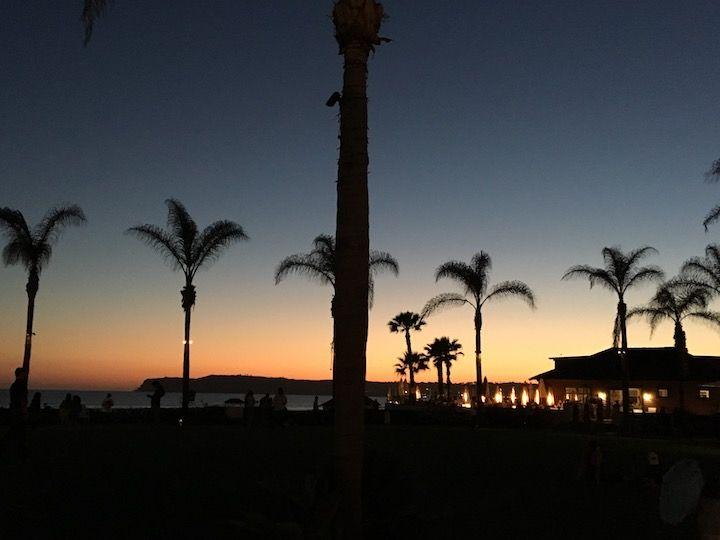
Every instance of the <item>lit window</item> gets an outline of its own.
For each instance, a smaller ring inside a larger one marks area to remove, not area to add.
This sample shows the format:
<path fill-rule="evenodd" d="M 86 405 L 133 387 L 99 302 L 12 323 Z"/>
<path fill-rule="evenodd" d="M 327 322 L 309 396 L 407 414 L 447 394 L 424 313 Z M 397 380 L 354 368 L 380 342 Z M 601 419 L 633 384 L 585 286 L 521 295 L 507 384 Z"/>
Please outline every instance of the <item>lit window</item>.
<path fill-rule="evenodd" d="M 666 388 L 658 388 L 658 397 L 663 398 L 667 398 L 669 395 L 669 390 Z"/>
<path fill-rule="evenodd" d="M 700 389 L 699 392 L 699 398 L 702 399 L 709 399 L 710 397 L 710 393 L 709 389 Z"/>

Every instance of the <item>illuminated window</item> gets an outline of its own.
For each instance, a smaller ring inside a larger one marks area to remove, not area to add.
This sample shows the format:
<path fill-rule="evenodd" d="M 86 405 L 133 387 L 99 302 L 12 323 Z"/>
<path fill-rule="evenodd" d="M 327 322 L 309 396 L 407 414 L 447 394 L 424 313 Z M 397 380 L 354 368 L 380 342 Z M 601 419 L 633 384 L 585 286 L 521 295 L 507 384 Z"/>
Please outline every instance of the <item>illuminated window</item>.
<path fill-rule="evenodd" d="M 577 388 L 573 387 L 567 387 L 566 386 L 565 391 L 566 400 L 570 400 L 575 401 L 577 400 Z"/>
<path fill-rule="evenodd" d="M 699 392 L 699 398 L 702 399 L 709 399 L 710 397 L 710 393 L 709 389 L 700 389 Z"/>
<path fill-rule="evenodd" d="M 666 388 L 658 388 L 658 397 L 662 398 L 666 398 L 669 397 L 669 390 Z"/>
<path fill-rule="evenodd" d="M 583 402 L 587 401 L 590 397 L 590 388 L 586 387 L 581 387 L 579 388 L 578 389 L 577 396 L 577 400 Z"/>

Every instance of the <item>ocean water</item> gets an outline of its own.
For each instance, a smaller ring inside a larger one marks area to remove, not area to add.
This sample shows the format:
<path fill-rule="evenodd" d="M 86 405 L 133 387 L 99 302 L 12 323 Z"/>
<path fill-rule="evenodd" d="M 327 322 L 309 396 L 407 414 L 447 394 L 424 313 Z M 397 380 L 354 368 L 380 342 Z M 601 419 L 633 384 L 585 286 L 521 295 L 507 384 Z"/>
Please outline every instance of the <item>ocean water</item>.
<path fill-rule="evenodd" d="M 79 395 L 84 405 L 89 408 L 100 408 L 101 404 L 107 393 L 111 393 L 116 408 L 145 408 L 150 406 L 150 400 L 147 392 L 124 391 L 76 390 L 39 390 L 31 389 L 28 396 L 30 400 L 36 391 L 42 392 L 41 403 L 56 408 L 60 405 L 66 394 Z M 191 407 L 199 407 L 221 405 L 229 398 L 244 398 L 244 394 L 208 393 L 196 393 L 195 402 L 191 403 Z M 288 394 L 288 410 L 312 410 L 314 395 L 298 395 Z M 160 403 L 163 408 L 180 407 L 182 394 L 178 392 L 167 392 Z M 0 392 L 0 407 L 9 407 L 9 390 L 3 388 Z M 319 400 L 320 405 L 332 396 L 320 395 Z M 385 402 L 385 396 L 381 397 L 374 397 L 382 406 Z M 263 395 L 255 394 L 256 400 L 260 399 Z"/>

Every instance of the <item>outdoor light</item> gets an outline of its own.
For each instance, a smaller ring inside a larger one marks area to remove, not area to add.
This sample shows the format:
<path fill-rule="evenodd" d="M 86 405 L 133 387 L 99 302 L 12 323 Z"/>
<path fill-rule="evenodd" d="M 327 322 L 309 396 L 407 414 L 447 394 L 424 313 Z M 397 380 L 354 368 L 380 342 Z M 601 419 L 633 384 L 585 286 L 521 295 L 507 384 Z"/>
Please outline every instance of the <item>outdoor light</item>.
<path fill-rule="evenodd" d="M 649 393 L 644 393 L 643 396 L 643 400 L 646 402 L 652 402 L 653 398 L 653 395 Z"/>
<path fill-rule="evenodd" d="M 552 407 L 555 405 L 554 396 L 552 390 L 549 390 L 547 395 L 546 402 L 547 406 Z"/>
<path fill-rule="evenodd" d="M 605 402 L 607 398 L 607 394 L 606 393 L 601 391 L 597 393 L 598 398 L 604 402 Z"/>

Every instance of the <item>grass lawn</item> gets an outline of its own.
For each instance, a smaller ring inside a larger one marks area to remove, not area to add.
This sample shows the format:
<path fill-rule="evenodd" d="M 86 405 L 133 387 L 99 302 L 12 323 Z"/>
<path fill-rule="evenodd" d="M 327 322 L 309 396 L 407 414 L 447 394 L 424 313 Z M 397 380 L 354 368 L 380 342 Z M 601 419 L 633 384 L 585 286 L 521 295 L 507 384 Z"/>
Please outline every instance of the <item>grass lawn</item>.
<path fill-rule="evenodd" d="M 0 448 L 0 498 L 1 538 L 11 538 L 21 532 L 25 538 L 293 538 L 294 523 L 308 518 L 313 482 L 330 462 L 331 429 L 323 426 L 297 426 L 248 430 L 236 426 L 94 425 L 71 428 L 56 426 L 38 428 L 30 434 L 31 458 L 23 463 L 9 448 Z M 656 450 L 665 468 L 681 457 L 698 458 L 706 475 L 720 475 L 720 445 L 716 442 L 701 443 L 601 437 L 604 481 L 596 488 L 579 477 L 589 437 L 570 433 L 521 430 L 479 430 L 433 426 L 368 426 L 366 465 L 366 538 L 626 538 L 674 538 L 687 536 L 690 532 L 661 526 L 657 517 L 657 494 L 643 482 L 646 452 Z M 281 521 L 286 534 L 269 532 Z"/>

